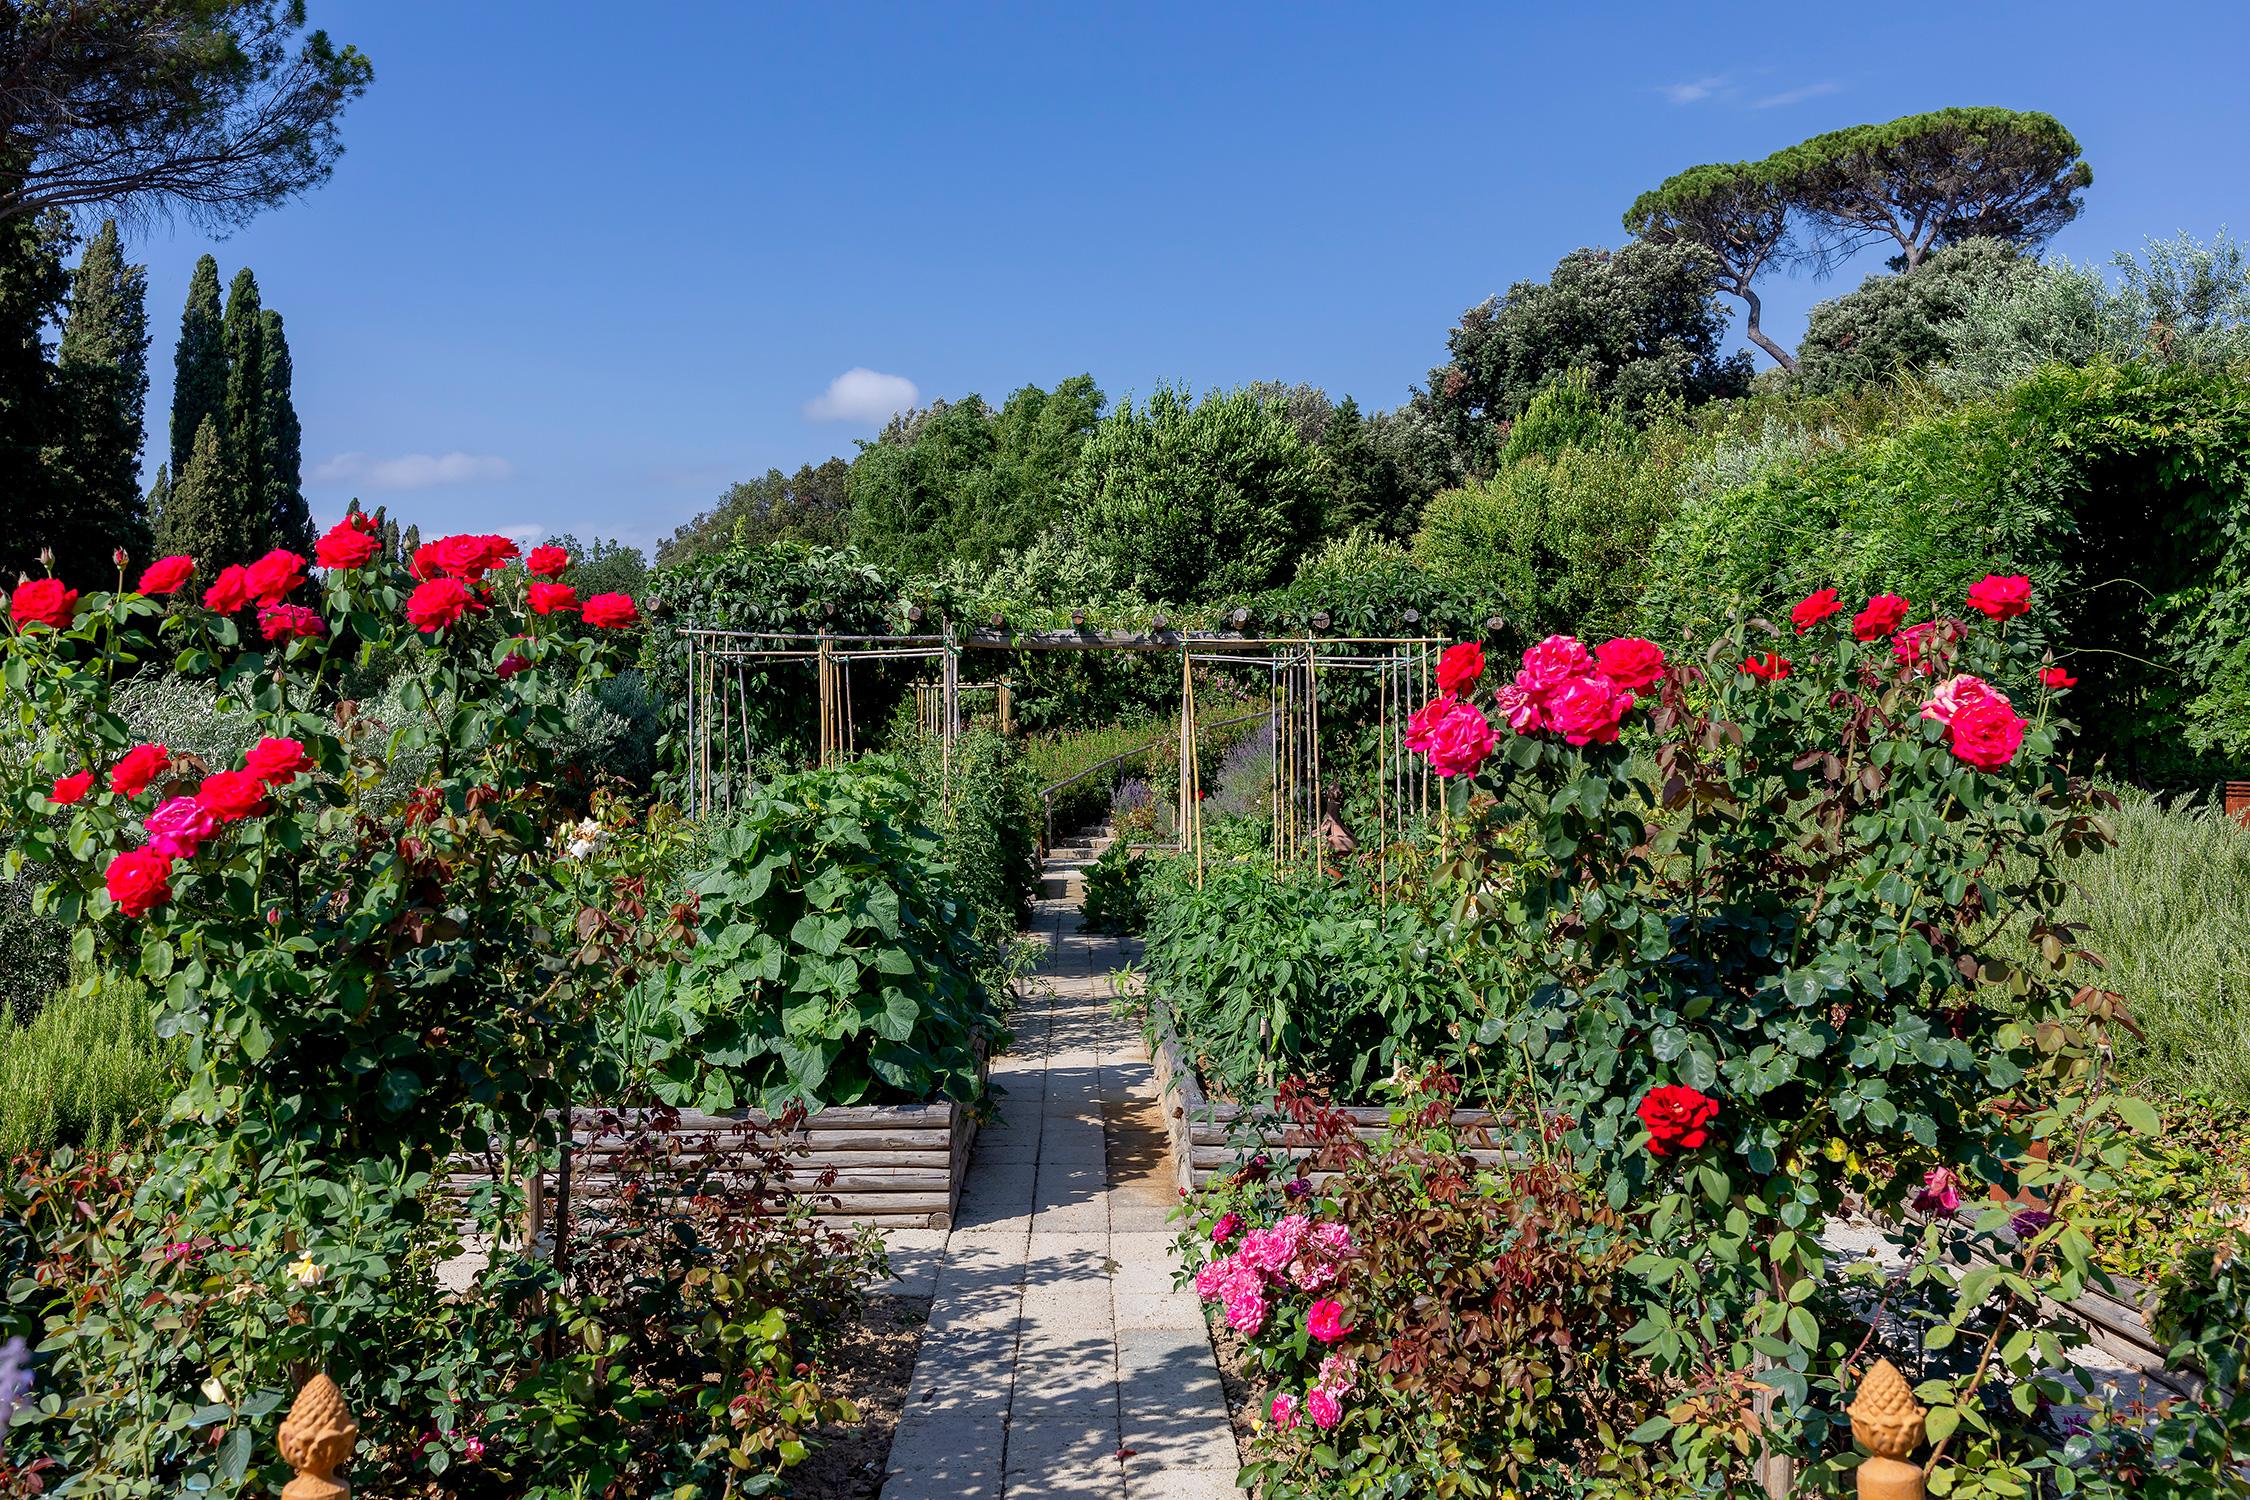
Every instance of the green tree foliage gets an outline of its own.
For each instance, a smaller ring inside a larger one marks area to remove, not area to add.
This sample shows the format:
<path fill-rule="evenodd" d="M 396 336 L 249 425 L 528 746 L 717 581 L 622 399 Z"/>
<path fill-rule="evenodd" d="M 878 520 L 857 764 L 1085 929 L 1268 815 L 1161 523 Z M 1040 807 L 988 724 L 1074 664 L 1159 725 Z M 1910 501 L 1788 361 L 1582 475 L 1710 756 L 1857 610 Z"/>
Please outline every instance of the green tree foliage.
<path fill-rule="evenodd" d="M 206 222 L 232 225 L 325 180 L 341 150 L 337 122 L 346 103 L 364 91 L 373 73 L 363 54 L 306 28 L 305 0 L 79 0 L 8 6 L 0 19 L 0 139 L 0 217 L 31 217 L 46 209 L 106 204 L 128 215 L 179 208 Z"/>
<path fill-rule="evenodd" d="M 1533 641 L 1555 632 L 1582 632 L 1592 638 L 1629 632 L 1657 552 L 1657 540 L 1676 503 L 1676 479 L 1666 446 L 1652 439 L 1528 454 L 1485 479 L 1433 498 L 1414 543 L 1414 556 L 1426 569 L 1487 611 L 1502 614 L 1514 634 Z"/>
<path fill-rule="evenodd" d="M 1956 609 L 1968 585 L 1989 570 L 2026 573 L 2034 582 L 2034 612 L 2018 627 L 2071 648 L 2064 665 L 2082 680 L 2071 701 L 2086 761 L 2105 756 L 2110 772 L 2161 787 L 2203 786 L 2250 750 L 2250 596 L 2250 557 L 2238 539 L 2250 499 L 2250 387 L 2233 372 L 2102 362 L 2081 369 L 2056 364 L 1989 398 L 1898 416 L 1870 435 L 1764 471 L 1744 484 L 1692 493 L 1661 533 L 1639 631 L 1660 641 L 1709 642 L 1731 613 L 1832 585 L 1849 597 L 1884 588 Z"/>
<path fill-rule="evenodd" d="M 260 346 L 263 379 L 260 446 L 268 487 L 267 506 L 274 543 L 309 555 L 314 545 L 312 516 L 302 490 L 302 429 L 292 401 L 293 367 L 280 314 L 268 308 L 261 313 Z"/>
<path fill-rule="evenodd" d="M 1939 246 L 1984 236 L 2031 248 L 2042 244 L 2079 214 L 2092 174 L 2073 135 L 2050 115 L 1986 107 L 1946 109 L 1825 133 L 1779 153 L 1763 164 L 1788 184 L 1789 195 L 1826 233 L 1830 257 L 1888 241 L 1898 246 L 1897 267 L 1912 272 Z"/>
<path fill-rule="evenodd" d="M 174 355 L 175 376 L 170 428 L 169 470 L 175 477 L 185 472 L 198 433 L 206 417 L 222 420 L 227 384 L 226 343 L 218 267 L 215 258 L 207 254 L 198 259 L 191 278 Z"/>
<path fill-rule="evenodd" d="M 301 489 L 302 435 L 292 396 L 293 367 L 280 314 L 263 307 L 254 274 L 245 266 L 235 277 L 222 311 L 218 298 L 218 265 L 207 255 L 195 267 L 175 352 L 175 381 L 168 488 L 155 522 L 164 549 L 224 560 L 249 557 L 279 546 L 309 554 L 314 542 L 311 515 Z M 214 462 L 197 467 L 206 426 L 213 436 Z"/>
<path fill-rule="evenodd" d="M 1762 304 L 1753 287 L 1757 276 L 1771 265 L 1783 262 L 1791 255 L 1793 183 L 1767 162 L 1701 165 L 1678 174 L 1636 199 L 1624 216 L 1624 228 L 1647 241 L 1696 245 L 1710 256 L 1717 288 L 1746 303 L 1745 336 L 1786 369 L 1796 369 L 1794 357 L 1761 330 Z"/>
<path fill-rule="evenodd" d="M 1322 532 L 1333 537 L 1366 530 L 1399 540 L 1411 535 L 1429 497 L 1458 478 L 1442 435 L 1421 408 L 1412 406 L 1365 415 L 1349 395 L 1334 406 L 1318 444 L 1327 500 Z"/>
<path fill-rule="evenodd" d="M 1995 239 L 1972 239 L 1936 250 L 1915 272 L 1871 275 L 1855 291 L 1813 307 L 1799 351 L 1799 376 L 1808 392 L 1829 394 L 1905 374 L 1918 373 L 1942 362 L 1951 350 L 1946 328 L 1987 295 L 2005 295 L 2019 280 L 2040 275 L 2036 263 L 2020 255 L 2012 244 Z"/>
<path fill-rule="evenodd" d="M 1670 405 L 1690 405 L 1746 391 L 1751 372 L 1748 354 L 1722 355 L 1725 319 L 1715 299 L 1713 260 L 1699 245 L 1638 241 L 1619 250 L 1580 249 L 1565 257 L 1546 282 L 1524 281 L 1466 313 L 1449 337 L 1450 363 L 1432 370 L 1423 400 L 1468 468 L 1488 472 L 1512 422 L 1543 386 L 1575 369 L 1586 371 L 1595 394 L 1638 416 Z"/>
<path fill-rule="evenodd" d="M 1277 581 L 1319 524 L 1321 481 L 1316 454 L 1300 440 L 1282 404 L 1262 401 L 1252 391 L 1214 392 L 1199 402 L 1176 388 L 1160 386 L 1143 407 L 1124 402 L 1098 425 L 1064 488 L 1064 499 L 1077 515 L 1090 550 L 1109 559 L 1125 582 L 1149 598 L 1182 602 L 1247 593 Z"/>
<path fill-rule="evenodd" d="M 171 482 L 157 526 L 156 551 L 167 554 L 180 552 L 221 559 L 248 559 L 259 555 L 262 531 L 252 529 L 250 516 L 234 503 L 234 492 L 227 473 L 216 417 L 206 417 L 198 431 L 186 465 Z"/>
<path fill-rule="evenodd" d="M 107 221 L 89 241 L 71 283 L 70 307 L 59 344 L 58 379 L 68 429 L 63 433 L 61 461 L 73 500 L 73 523 L 57 537 L 58 557 L 68 551 L 78 554 L 68 572 L 75 577 L 96 577 L 95 563 L 107 563 L 105 542 L 144 554 L 148 538 L 139 475 L 147 384 L 146 268 L 125 263 L 115 221 Z"/>
<path fill-rule="evenodd" d="M 982 567 L 1031 542 L 1060 517 L 1059 489 L 1099 417 L 1105 399 L 1089 374 L 1063 380 L 1051 393 L 1031 384 L 1018 389 L 997 412 L 976 395 L 896 416 L 852 463 L 848 486 L 851 539 L 874 560 L 904 572 L 934 572 L 949 558 Z"/>
<path fill-rule="evenodd" d="M 597 537 L 582 543 L 573 533 L 549 536 L 542 545 L 563 547 L 572 560 L 562 580 L 575 588 L 581 600 L 605 592 L 622 592 L 638 597 L 645 591 L 650 569 L 642 551 L 619 540 Z"/>
<path fill-rule="evenodd" d="M 840 546 L 845 542 L 849 508 L 848 481 L 851 466 L 842 458 L 832 458 L 817 466 L 803 465 L 791 476 L 774 467 L 759 479 L 733 483 L 711 510 L 701 513 L 658 545 L 658 562 L 675 565 L 730 546 L 759 546 L 789 539 L 820 546 Z"/>

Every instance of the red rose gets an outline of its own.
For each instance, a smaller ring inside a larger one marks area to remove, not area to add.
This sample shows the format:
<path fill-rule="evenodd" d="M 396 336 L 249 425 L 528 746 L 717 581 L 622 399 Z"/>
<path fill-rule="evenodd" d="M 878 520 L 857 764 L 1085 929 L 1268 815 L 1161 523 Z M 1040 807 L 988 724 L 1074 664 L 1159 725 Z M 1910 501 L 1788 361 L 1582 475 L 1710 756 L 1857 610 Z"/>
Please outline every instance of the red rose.
<path fill-rule="evenodd" d="M 2060 666 L 2050 666 L 2041 670 L 2040 678 L 2043 686 L 2051 690 L 2060 691 L 2075 687 L 2079 683 L 2077 679 Z"/>
<path fill-rule="evenodd" d="M 163 744 L 144 744 L 128 752 L 110 773 L 110 786 L 114 792 L 129 797 L 139 795 L 156 777 L 170 769 L 170 754 Z"/>
<path fill-rule="evenodd" d="M 517 545 L 504 537 L 488 535 L 456 535 L 425 544 L 417 549 L 413 566 L 415 576 L 427 579 L 442 575 L 468 582 L 478 581 L 487 572 L 503 566 L 518 555 Z"/>
<path fill-rule="evenodd" d="M 1996 771 L 2011 763 L 2024 737 L 2025 721 L 2016 714 L 2003 697 L 1980 696 L 1959 705 L 1948 725 L 1951 749 L 1960 760 L 1983 771 Z"/>
<path fill-rule="evenodd" d="M 306 580 L 304 559 L 293 552 L 276 548 L 245 569 L 244 584 L 249 594 L 262 604 L 277 605 Z"/>
<path fill-rule="evenodd" d="M 1553 635 L 1524 651 L 1521 670 L 1516 679 L 1517 685 L 1532 696 L 1542 696 L 1559 688 L 1571 679 L 1592 674 L 1596 670 L 1593 658 L 1576 637 Z"/>
<path fill-rule="evenodd" d="M 432 633 L 455 624 L 470 607 L 472 602 L 468 589 L 460 580 L 452 577 L 441 577 L 419 584 L 409 599 L 406 608 L 407 620 L 423 633 Z"/>
<path fill-rule="evenodd" d="M 321 567 L 331 569 L 353 569 L 362 566 L 372 559 L 382 549 L 379 540 L 354 522 L 362 519 L 356 512 L 325 533 L 316 546 L 315 561 Z"/>
<path fill-rule="evenodd" d="M 569 555 L 564 548 L 549 545 L 532 548 L 527 561 L 527 569 L 533 575 L 552 579 L 559 578 L 569 565 Z"/>
<path fill-rule="evenodd" d="M 264 806 L 268 789 L 265 782 L 249 771 L 219 771 L 205 777 L 195 795 L 195 803 L 219 823 L 229 823 L 254 814 Z"/>
<path fill-rule="evenodd" d="M 1623 715 L 1632 705 L 1636 698 L 1601 676 L 1586 676 L 1568 681 L 1549 695 L 1544 710 L 1548 728 L 1561 735 L 1568 744 L 1582 746 L 1591 743 L 1615 743 Z"/>
<path fill-rule="evenodd" d="M 10 611 L 15 626 L 21 629 L 33 624 L 43 624 L 58 630 L 66 628 L 72 623 L 79 594 L 54 578 L 40 578 L 21 583 L 10 598 Z"/>
<path fill-rule="evenodd" d="M 1989 574 L 1968 589 L 1967 604 L 1997 621 L 2026 614 L 2031 598 L 2030 582 L 2026 576 Z"/>
<path fill-rule="evenodd" d="M 1694 1089 L 1679 1085 L 1666 1085 L 1653 1088 L 1637 1107 L 1637 1114 L 1650 1133 L 1649 1151 L 1660 1158 L 1678 1150 L 1694 1150 L 1703 1147 L 1709 1141 L 1709 1128 L 1719 1113 L 1719 1103 Z"/>
<path fill-rule="evenodd" d="M 105 884 L 109 895 L 123 914 L 140 918 L 171 899 L 170 877 L 174 861 L 169 857 L 146 847 L 121 852 L 107 865 Z"/>
<path fill-rule="evenodd" d="M 301 773 L 311 769 L 313 764 L 301 743 L 295 739 L 267 737 L 262 739 L 246 753 L 244 769 L 248 774 L 271 786 L 285 785 Z"/>
<path fill-rule="evenodd" d="M 582 617 L 588 624 L 601 628 L 628 628 L 638 624 L 640 617 L 634 602 L 629 596 L 621 593 L 609 593 L 594 596 L 585 601 L 582 610 Z"/>
<path fill-rule="evenodd" d="M 223 615 L 233 615 L 250 603 L 251 595 L 246 569 L 239 565 L 228 565 L 205 591 L 202 601 L 205 607 Z"/>
<path fill-rule="evenodd" d="M 1836 588 L 1823 588 L 1803 598 L 1791 611 L 1791 622 L 1799 634 L 1840 612 L 1843 608 Z"/>
<path fill-rule="evenodd" d="M 1773 653 L 1749 655 L 1740 666 L 1742 672 L 1764 681 L 1778 681 L 1788 677 L 1792 662 Z"/>
<path fill-rule="evenodd" d="M 1926 674 L 1935 670 L 1935 664 L 1931 657 L 1931 644 L 1934 636 L 1942 643 L 1944 637 L 1939 634 L 1940 622 L 1927 621 L 1899 630 L 1892 642 L 1894 657 L 1903 669 Z"/>
<path fill-rule="evenodd" d="M 1648 687 L 1660 678 L 1667 664 L 1662 648 L 1643 638 L 1627 637 L 1605 642 L 1595 648 L 1594 657 L 1598 674 L 1619 688 L 1634 689 Z"/>
<path fill-rule="evenodd" d="M 495 669 L 496 676 L 502 680 L 507 680 L 529 668 L 531 664 L 528 659 L 517 653 L 511 653 L 500 662 Z"/>
<path fill-rule="evenodd" d="M 487 535 L 479 539 L 485 546 L 485 567 L 488 571 L 501 569 L 521 555 L 521 550 L 517 543 L 503 536 Z"/>
<path fill-rule="evenodd" d="M 169 596 L 185 586 L 193 574 L 195 565 L 191 557 L 184 555 L 173 555 L 156 560 L 143 573 L 138 584 L 138 592 L 150 596 Z"/>
<path fill-rule="evenodd" d="M 62 777 L 53 782 L 50 799 L 57 804 L 71 805 L 80 802 L 91 788 L 95 778 L 93 772 L 89 770 Z"/>
<path fill-rule="evenodd" d="M 1437 685 L 1442 693 L 1455 694 L 1481 677 L 1485 665 L 1481 643 L 1465 642 L 1450 646 L 1440 657 L 1436 670 Z"/>
<path fill-rule="evenodd" d="M 258 619 L 264 639 L 269 642 L 281 642 L 301 638 L 318 638 L 326 633 L 326 621 L 317 611 L 307 607 L 294 605 L 271 605 L 260 608 Z"/>
<path fill-rule="evenodd" d="M 571 586 L 553 582 L 535 581 L 529 586 L 528 603 L 535 614 L 546 615 L 559 612 L 574 612 L 581 607 L 575 591 Z"/>
<path fill-rule="evenodd" d="M 1480 709 L 1451 696 L 1442 696 L 1430 701 L 1410 718 L 1404 741 L 1407 748 L 1426 754 L 1432 770 L 1444 778 L 1474 772 L 1492 749 L 1496 737 L 1488 719 Z"/>
<path fill-rule="evenodd" d="M 1865 608 L 1853 618 L 1852 627 L 1855 638 L 1863 643 L 1889 635 L 1903 622 L 1910 609 L 1910 603 L 1905 597 L 1893 594 L 1881 594 L 1871 598 Z"/>

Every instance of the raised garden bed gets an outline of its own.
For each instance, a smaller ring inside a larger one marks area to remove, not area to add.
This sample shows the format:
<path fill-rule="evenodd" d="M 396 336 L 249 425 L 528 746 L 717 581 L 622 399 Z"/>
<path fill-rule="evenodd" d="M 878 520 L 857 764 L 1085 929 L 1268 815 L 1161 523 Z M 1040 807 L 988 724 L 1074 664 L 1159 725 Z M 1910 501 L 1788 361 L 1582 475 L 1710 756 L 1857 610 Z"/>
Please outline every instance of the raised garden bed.
<path fill-rule="evenodd" d="M 1235 1168 L 1247 1155 L 1262 1152 L 1277 1161 L 1297 1161 L 1312 1154 L 1314 1148 L 1308 1132 L 1289 1120 L 1269 1118 L 1268 1112 L 1210 1098 L 1189 1063 L 1161 999 L 1148 1000 L 1152 1061 L 1164 1107 L 1177 1187 L 1189 1193 L 1201 1188 L 1213 1177 Z M 1388 1126 L 1390 1110 L 1374 1106 L 1343 1106 L 1332 1111 L 1350 1118 L 1356 1138 L 1372 1144 Z M 1493 1117 L 1484 1110 L 1455 1109 L 1451 1124 L 1464 1130 L 1492 1125 Z M 1510 1154 L 1498 1146 L 1479 1146 L 1469 1152 L 1481 1165 L 1502 1166 Z M 1314 1173 L 1316 1182 L 1331 1174 Z"/>

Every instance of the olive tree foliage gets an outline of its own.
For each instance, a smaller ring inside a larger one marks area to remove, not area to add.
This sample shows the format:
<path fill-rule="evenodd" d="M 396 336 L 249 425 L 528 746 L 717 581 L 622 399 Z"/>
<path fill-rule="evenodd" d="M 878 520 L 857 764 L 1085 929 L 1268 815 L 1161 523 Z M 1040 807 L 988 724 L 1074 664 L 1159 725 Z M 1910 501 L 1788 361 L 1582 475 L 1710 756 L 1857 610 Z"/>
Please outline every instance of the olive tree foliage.
<path fill-rule="evenodd" d="M 1854 291 L 1813 307 L 1799 351 L 1798 378 L 1803 388 L 1814 395 L 1844 391 L 1902 374 L 1918 374 L 1943 362 L 1951 351 L 1946 328 L 1979 301 L 2043 274 L 2037 264 L 2004 241 L 1979 238 L 1939 249 L 1912 275 L 1882 274 L 1870 276 Z"/>
<path fill-rule="evenodd" d="M 2073 135 L 2050 115 L 1989 107 L 1951 108 L 1828 132 L 1777 153 L 1760 165 L 1786 184 L 1789 197 L 1819 228 L 1824 265 L 1886 240 L 1897 246 L 1894 268 L 1912 272 L 1938 247 L 1975 238 L 1999 239 L 2023 247 L 2039 247 L 2079 214 L 2092 174 Z"/>
<path fill-rule="evenodd" d="M 307 27 L 304 0 L 15 0 L 0 12 L 0 218 L 103 205 L 127 221 L 178 208 L 199 222 L 236 224 L 325 180 L 341 152 L 338 124 L 343 108 L 366 89 L 373 72 L 365 55 Z"/>
<path fill-rule="evenodd" d="M 1443 429 L 1467 469 L 1488 473 L 1512 423 L 1546 384 L 1583 370 L 1593 395 L 1635 416 L 1745 393 L 1752 375 L 1749 355 L 1722 353 L 1725 321 L 1715 290 L 1716 263 L 1709 251 L 1694 243 L 1638 240 L 1616 251 L 1584 247 L 1564 257 L 1547 281 L 1519 281 L 1504 295 L 1471 308 L 1448 337 L 1450 361 L 1431 372 L 1427 391 L 1418 398 Z"/>
<path fill-rule="evenodd" d="M 1145 598 L 1182 603 L 1245 594 L 1280 581 L 1320 525 L 1322 479 L 1316 453 L 1301 440 L 1284 406 L 1247 389 L 1211 393 L 1198 402 L 1185 391 L 1160 385 L 1143 406 L 1123 402 L 1095 428 L 1063 490 L 1063 498 L 1092 554 L 1109 562 L 1123 584 Z"/>
<path fill-rule="evenodd" d="M 1694 166 L 1639 196 L 1624 216 L 1624 228 L 1648 242 L 1697 245 L 1711 256 L 1716 287 L 1746 304 L 1745 336 L 1785 369 L 1796 370 L 1796 358 L 1761 329 L 1762 304 L 1753 283 L 1770 265 L 1785 264 L 1794 255 L 1791 184 L 1767 163 L 1737 163 Z"/>
<path fill-rule="evenodd" d="M 2115 287 L 2095 268 L 2057 259 L 2028 269 L 2024 274 L 1977 288 L 1958 313 L 1938 329 L 1947 353 L 1932 375 L 1939 386 L 1957 397 L 1998 391 L 2051 364 L 2084 365 L 2100 360 L 2216 369 L 2250 360 L 2250 261 L 2241 242 L 2222 231 L 2207 243 L 2185 234 L 2146 242 L 2142 256 L 2120 251 L 2112 260 Z"/>

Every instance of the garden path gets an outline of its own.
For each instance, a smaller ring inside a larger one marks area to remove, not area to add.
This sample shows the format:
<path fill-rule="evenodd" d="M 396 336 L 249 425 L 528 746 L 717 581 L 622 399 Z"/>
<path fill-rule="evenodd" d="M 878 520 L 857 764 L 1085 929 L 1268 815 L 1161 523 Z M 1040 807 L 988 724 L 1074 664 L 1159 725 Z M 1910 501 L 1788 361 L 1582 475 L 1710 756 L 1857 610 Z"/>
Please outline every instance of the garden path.
<path fill-rule="evenodd" d="M 1015 1018 L 1015 1042 L 993 1066 L 1001 1117 L 978 1137 L 952 1230 L 891 1235 L 898 1290 L 933 1296 L 932 1314 L 890 1454 L 882 1500 L 1021 1500 L 1049 1496 L 1100 1496 L 1115 1500 L 1209 1500 L 1236 1496 L 1237 1453 L 1201 1308 L 1192 1291 L 1174 1289 L 1169 1211 L 1176 1201 L 1157 1086 L 1137 1028 L 1110 1015 L 1111 972 L 1138 954 L 1138 943 L 1079 931 L 1080 885 L 1075 871 L 1101 849 L 1101 840 L 1050 857 L 1048 895 L 1037 904 L 1034 931 L 1047 947 Z"/>

